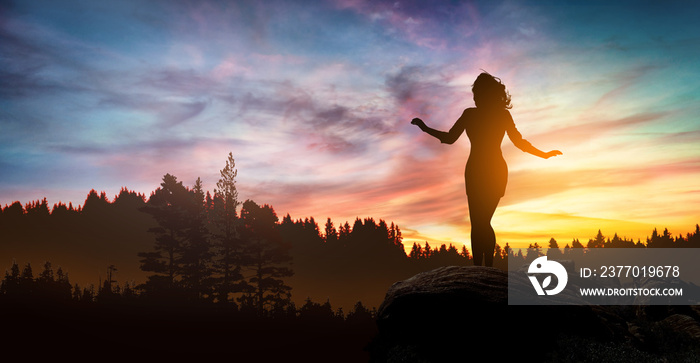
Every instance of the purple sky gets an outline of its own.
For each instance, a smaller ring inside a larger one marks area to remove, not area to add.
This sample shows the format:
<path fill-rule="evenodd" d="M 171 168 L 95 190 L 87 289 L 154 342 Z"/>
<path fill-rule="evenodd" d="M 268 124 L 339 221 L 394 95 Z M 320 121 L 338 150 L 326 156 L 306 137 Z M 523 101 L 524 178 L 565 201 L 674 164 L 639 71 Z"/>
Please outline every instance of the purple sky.
<path fill-rule="evenodd" d="M 472 107 L 470 85 L 483 68 L 502 79 L 513 95 L 513 117 L 521 133 L 538 148 L 563 150 L 564 155 L 547 161 L 524 154 L 505 141 L 503 148 L 510 170 L 509 187 L 493 220 L 500 245 L 544 244 L 553 236 L 563 245 L 573 238 L 591 238 L 600 227 L 604 233 L 644 239 L 654 227 L 669 227 L 673 233 L 687 233 L 700 221 L 700 119 L 700 29 L 697 4 L 686 2 L 427 2 L 341 0 L 320 2 L 268 1 L 61 1 L 9 1 L 0 6 L 0 205 L 46 198 L 50 202 L 82 204 L 90 188 L 115 196 L 122 186 L 149 195 L 169 172 L 191 187 L 198 176 L 212 192 L 229 151 L 237 161 L 239 197 L 273 205 L 279 215 L 290 213 L 294 219 L 314 216 L 321 224 L 329 216 L 337 223 L 368 216 L 398 223 L 409 245 L 414 241 L 469 244 L 469 226 L 462 174 L 470 146 L 465 136 L 452 146 L 441 145 L 408 123 L 419 116 L 438 129 L 448 129 L 466 107 Z"/>

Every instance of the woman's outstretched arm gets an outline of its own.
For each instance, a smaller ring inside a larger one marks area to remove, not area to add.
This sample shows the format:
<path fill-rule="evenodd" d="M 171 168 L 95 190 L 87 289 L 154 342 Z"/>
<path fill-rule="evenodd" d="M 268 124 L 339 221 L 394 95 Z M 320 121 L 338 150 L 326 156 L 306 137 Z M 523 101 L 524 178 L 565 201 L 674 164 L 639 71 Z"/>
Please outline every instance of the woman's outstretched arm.
<path fill-rule="evenodd" d="M 528 141 L 522 137 L 522 136 L 515 126 L 515 125 L 511 117 L 510 119 L 509 125 L 506 130 L 510 139 L 516 147 L 523 151 L 539 157 L 547 159 L 554 156 L 562 155 L 562 152 L 558 150 L 553 150 L 546 152 L 542 151 L 535 147 Z M 510 114 L 508 113 L 508 114 L 510 118 Z"/>
<path fill-rule="evenodd" d="M 521 138 L 520 140 L 516 141 L 511 138 L 515 146 L 523 151 L 539 157 L 547 159 L 554 156 L 562 155 L 562 152 L 558 150 L 553 150 L 545 152 L 534 147 L 531 143 L 526 140 Z"/>
<path fill-rule="evenodd" d="M 429 127 L 419 118 L 414 118 L 411 122 L 411 124 L 416 125 L 424 132 L 425 132 L 441 141 L 441 143 L 452 144 L 460 137 L 462 133 L 465 129 L 464 122 L 466 122 L 465 112 L 462 116 L 458 119 L 449 132 L 440 131 Z"/>

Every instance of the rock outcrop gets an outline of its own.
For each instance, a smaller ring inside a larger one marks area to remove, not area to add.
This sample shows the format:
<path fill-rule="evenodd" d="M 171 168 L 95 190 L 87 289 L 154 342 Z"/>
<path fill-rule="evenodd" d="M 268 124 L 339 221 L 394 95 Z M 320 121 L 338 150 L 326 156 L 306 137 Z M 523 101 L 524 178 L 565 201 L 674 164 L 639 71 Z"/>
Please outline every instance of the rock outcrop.
<path fill-rule="evenodd" d="M 673 333 L 683 337 L 686 351 L 678 354 L 692 356 L 700 352 L 698 316 L 693 309 L 668 307 L 653 321 L 639 320 L 639 307 L 627 306 L 572 305 L 522 306 L 508 305 L 508 284 L 515 288 L 532 288 L 526 277 L 508 279 L 508 273 L 494 268 L 466 266 L 449 266 L 422 273 L 396 283 L 389 289 L 377 315 L 378 335 L 369 347 L 373 362 L 463 362 L 475 360 L 572 361 L 647 359 L 654 361 L 669 351 L 676 351 L 678 347 L 656 347 L 650 350 L 645 347 L 645 341 L 658 338 L 659 327 L 663 327 L 666 335 L 670 326 Z M 679 332 L 673 330 L 674 325 L 683 326 Z"/>

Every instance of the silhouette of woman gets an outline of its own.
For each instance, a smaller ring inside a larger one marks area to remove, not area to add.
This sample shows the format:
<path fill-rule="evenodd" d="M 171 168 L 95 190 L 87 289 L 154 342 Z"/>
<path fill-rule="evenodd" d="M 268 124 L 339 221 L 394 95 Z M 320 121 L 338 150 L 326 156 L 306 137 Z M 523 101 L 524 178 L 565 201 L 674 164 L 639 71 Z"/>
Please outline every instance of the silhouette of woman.
<path fill-rule="evenodd" d="M 475 108 L 467 108 L 448 132 L 439 131 L 428 127 L 420 118 L 414 118 L 411 123 L 418 126 L 421 130 L 447 144 L 453 144 L 465 130 L 471 144 L 471 149 L 465 170 L 465 180 L 471 226 L 471 240 L 474 265 L 480 266 L 484 260 L 486 266 L 492 266 L 496 241 L 494 231 L 491 225 L 491 220 L 500 199 L 504 195 L 507 182 L 508 169 L 502 154 L 500 146 L 506 132 L 514 145 L 523 151 L 546 159 L 561 154 L 558 150 L 544 152 L 536 148 L 523 138 L 516 127 L 509 111 L 511 98 L 501 80 L 483 71 L 477 78 L 472 86 Z"/>

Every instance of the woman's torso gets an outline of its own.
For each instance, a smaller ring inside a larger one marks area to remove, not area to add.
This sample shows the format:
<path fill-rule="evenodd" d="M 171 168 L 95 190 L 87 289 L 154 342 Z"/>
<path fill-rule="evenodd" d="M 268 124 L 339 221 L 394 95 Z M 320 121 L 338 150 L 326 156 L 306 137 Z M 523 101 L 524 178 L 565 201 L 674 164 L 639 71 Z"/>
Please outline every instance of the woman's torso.
<path fill-rule="evenodd" d="M 500 109 L 492 110 L 473 108 L 468 111 L 471 113 L 465 126 L 466 133 L 470 140 L 471 148 L 469 162 L 490 163 L 503 161 L 501 149 L 501 144 L 505 134 L 509 119 L 507 110 Z"/>
<path fill-rule="evenodd" d="M 472 198 L 477 195 L 492 195 L 496 197 L 502 197 L 505 192 L 508 170 L 501 151 L 501 144 L 508 124 L 509 118 L 506 110 L 482 110 L 476 108 L 470 109 L 471 113 L 465 126 L 465 130 L 470 140 L 471 148 L 465 171 L 465 178 L 467 193 Z"/>

